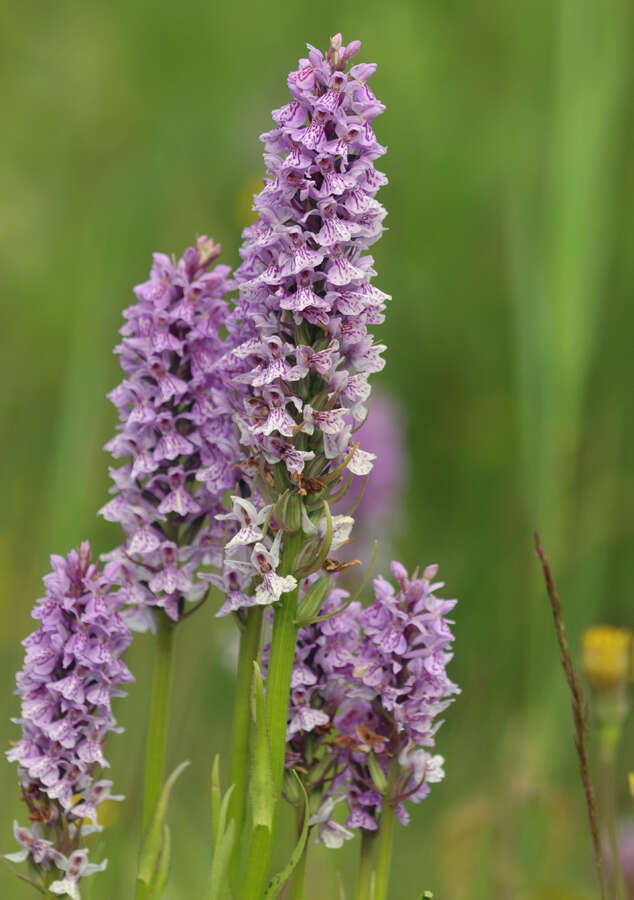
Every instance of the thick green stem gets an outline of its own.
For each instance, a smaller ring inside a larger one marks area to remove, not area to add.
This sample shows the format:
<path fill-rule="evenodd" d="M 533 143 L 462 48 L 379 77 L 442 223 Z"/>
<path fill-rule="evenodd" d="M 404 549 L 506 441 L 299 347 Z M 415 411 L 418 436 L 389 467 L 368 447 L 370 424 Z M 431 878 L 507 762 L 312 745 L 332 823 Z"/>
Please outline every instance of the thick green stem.
<path fill-rule="evenodd" d="M 391 863 L 396 802 L 392 799 L 395 786 L 400 770 L 398 758 L 394 755 L 389 767 L 387 782 L 382 808 L 377 839 L 376 861 L 373 900 L 387 900 Z"/>
<path fill-rule="evenodd" d="M 248 609 L 245 626 L 240 639 L 240 646 L 236 681 L 230 774 L 230 782 L 234 787 L 230 805 L 229 818 L 235 820 L 236 840 L 232 856 L 230 872 L 232 885 L 236 887 L 238 880 L 243 848 L 242 838 L 245 830 L 246 806 L 250 761 L 251 693 L 253 673 L 253 664 L 258 655 L 261 631 L 263 607 L 258 606 Z"/>
<path fill-rule="evenodd" d="M 380 826 L 377 841 L 377 847 L 374 894 L 373 900 L 385 900 L 388 896 L 388 889 L 392 854 L 393 834 L 393 829 L 395 817 L 395 805 L 384 801 L 381 814 Z"/>
<path fill-rule="evenodd" d="M 355 900 L 373 900 L 373 854 L 376 836 L 376 832 L 362 829 L 362 836 L 361 841 Z"/>
<path fill-rule="evenodd" d="M 266 684 L 266 716 L 270 737 L 272 786 L 274 811 L 272 828 L 256 828 L 250 838 L 246 871 L 240 896 L 254 900 L 263 896 L 268 880 L 283 780 L 290 686 L 298 628 L 295 623 L 299 590 L 298 588 L 283 595 L 275 611 Z M 280 569 L 282 576 L 291 573 L 292 563 L 302 545 L 304 535 L 300 532 L 285 535 Z"/>
<path fill-rule="evenodd" d="M 276 611 L 270 654 L 270 673 L 266 681 L 267 719 L 269 723 L 271 739 L 271 761 L 273 781 L 276 797 L 281 793 L 285 753 L 290 681 L 298 629 L 295 623 L 297 604 L 297 591 L 287 595 L 280 609 Z"/>
<path fill-rule="evenodd" d="M 149 720 L 147 734 L 142 821 L 142 836 L 146 834 L 153 817 L 165 781 L 165 764 L 170 693 L 173 650 L 174 624 L 165 613 L 159 612 L 158 617 L 156 651 L 153 675 Z M 148 895 L 146 886 L 142 882 L 137 880 L 136 900 L 144 900 Z"/>

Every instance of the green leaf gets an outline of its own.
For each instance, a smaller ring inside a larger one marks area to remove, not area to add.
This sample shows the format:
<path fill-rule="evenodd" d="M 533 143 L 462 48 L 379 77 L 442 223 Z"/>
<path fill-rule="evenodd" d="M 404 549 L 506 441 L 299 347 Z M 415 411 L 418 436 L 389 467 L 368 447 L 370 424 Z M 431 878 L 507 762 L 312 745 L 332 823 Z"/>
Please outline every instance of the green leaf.
<path fill-rule="evenodd" d="M 321 608 L 327 595 L 331 589 L 332 581 L 332 576 L 329 574 L 325 574 L 312 584 L 305 593 L 299 605 L 296 624 L 300 627 L 310 624 L 314 621 L 314 618 Z"/>
<path fill-rule="evenodd" d="M 227 828 L 221 834 L 219 830 L 219 836 L 214 855 L 212 866 L 209 900 L 226 900 L 227 894 L 224 889 L 227 874 L 235 839 L 235 821 L 232 819 Z M 223 803 L 230 797 L 233 785 L 225 796 Z M 226 806 L 224 812 L 226 813 Z"/>
<path fill-rule="evenodd" d="M 335 492 L 329 495 L 329 502 L 332 506 L 344 497 L 351 486 L 355 476 L 351 472 L 343 483 L 341 487 Z"/>
<path fill-rule="evenodd" d="M 275 799 L 275 793 L 272 769 L 270 739 L 265 707 L 264 691 L 261 673 L 258 663 L 254 661 L 255 725 L 255 742 L 253 768 L 250 786 L 250 791 L 254 829 L 262 825 L 270 830 L 272 828 Z"/>
<path fill-rule="evenodd" d="M 176 780 L 188 765 L 190 761 L 184 761 L 172 773 L 166 781 L 160 796 L 151 822 L 145 836 L 140 856 L 137 878 L 149 887 L 152 882 L 162 848 L 163 836 L 163 829 L 165 822 L 170 794 Z"/>
<path fill-rule="evenodd" d="M 157 900 L 161 897 L 167 881 L 169 870 L 171 851 L 171 841 L 169 828 L 167 824 L 163 825 L 163 834 L 160 853 L 154 876 L 149 893 L 151 897 Z"/>
<path fill-rule="evenodd" d="M 226 827 L 226 823 L 231 796 L 234 790 L 234 785 L 231 785 L 227 791 L 223 799 L 218 822 L 218 841 L 221 842 L 227 829 Z"/>
<path fill-rule="evenodd" d="M 369 475 L 365 475 L 361 488 L 354 502 L 346 514 L 352 516 L 360 504 L 363 498 L 369 479 Z"/>
<path fill-rule="evenodd" d="M 212 770 L 212 804 L 213 826 L 212 824 L 214 850 L 211 871 L 211 876 L 209 897 L 213 899 L 222 897 L 221 891 L 223 890 L 235 840 L 235 822 L 232 818 L 227 828 L 228 813 L 235 784 L 230 786 L 225 795 L 221 797 L 219 773 L 219 758 L 216 754 Z"/>
<path fill-rule="evenodd" d="M 273 877 L 266 892 L 264 900 L 275 900 L 279 895 L 284 885 L 292 873 L 300 859 L 305 847 L 308 835 L 309 828 L 308 823 L 309 819 L 308 798 L 305 788 L 297 773 L 293 769 L 293 773 L 297 779 L 301 788 L 304 799 L 304 814 L 302 830 L 292 854 L 285 868 Z"/>

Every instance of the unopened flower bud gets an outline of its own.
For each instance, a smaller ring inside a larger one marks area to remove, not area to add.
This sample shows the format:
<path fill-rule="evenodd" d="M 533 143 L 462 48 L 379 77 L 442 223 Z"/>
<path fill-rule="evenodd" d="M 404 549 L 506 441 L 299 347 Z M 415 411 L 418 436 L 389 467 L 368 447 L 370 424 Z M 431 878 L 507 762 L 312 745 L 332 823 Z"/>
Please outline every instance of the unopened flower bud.
<path fill-rule="evenodd" d="M 321 577 L 310 586 L 304 595 L 299 605 L 296 623 L 301 627 L 311 624 L 321 609 L 326 597 L 330 591 L 332 586 L 332 577 L 329 573 Z"/>
<path fill-rule="evenodd" d="M 313 535 L 305 540 L 293 563 L 293 571 L 299 576 L 304 577 L 313 572 L 319 568 L 321 555 L 322 539 L 317 535 Z"/>
<path fill-rule="evenodd" d="M 277 523 L 285 530 L 291 532 L 295 532 L 300 529 L 302 522 L 302 502 L 297 493 L 287 491 L 277 502 L 274 509 L 274 516 Z"/>
<path fill-rule="evenodd" d="M 367 760 L 368 768 L 374 784 L 378 792 L 382 795 L 384 795 L 387 787 L 387 779 L 382 767 L 377 756 L 373 750 L 368 755 Z"/>
<path fill-rule="evenodd" d="M 293 769 L 285 769 L 284 773 L 283 790 L 285 796 L 292 805 L 297 806 L 303 804 L 303 793 L 300 786 L 298 778 Z"/>

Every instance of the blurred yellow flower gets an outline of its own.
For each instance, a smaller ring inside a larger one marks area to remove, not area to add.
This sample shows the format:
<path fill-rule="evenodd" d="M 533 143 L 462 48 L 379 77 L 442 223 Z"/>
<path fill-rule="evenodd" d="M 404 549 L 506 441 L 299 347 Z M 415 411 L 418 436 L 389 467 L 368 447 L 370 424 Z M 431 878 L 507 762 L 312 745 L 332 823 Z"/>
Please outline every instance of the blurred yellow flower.
<path fill-rule="evenodd" d="M 109 799 L 104 799 L 99 805 L 97 809 L 98 813 L 97 821 L 100 826 L 105 827 L 112 825 L 118 820 L 118 808 L 117 803 Z M 80 794 L 73 795 L 73 804 L 79 803 L 83 798 Z M 92 824 L 89 819 L 82 819 L 82 825 L 88 825 Z"/>
<path fill-rule="evenodd" d="M 582 662 L 585 673 L 591 685 L 597 688 L 608 688 L 623 685 L 630 679 L 632 672 L 632 633 L 627 628 L 618 628 L 606 625 L 596 625 L 585 630 L 582 641 Z"/>
<path fill-rule="evenodd" d="M 630 793 L 633 799 L 634 799 L 634 772 L 630 772 L 629 775 L 629 787 Z"/>

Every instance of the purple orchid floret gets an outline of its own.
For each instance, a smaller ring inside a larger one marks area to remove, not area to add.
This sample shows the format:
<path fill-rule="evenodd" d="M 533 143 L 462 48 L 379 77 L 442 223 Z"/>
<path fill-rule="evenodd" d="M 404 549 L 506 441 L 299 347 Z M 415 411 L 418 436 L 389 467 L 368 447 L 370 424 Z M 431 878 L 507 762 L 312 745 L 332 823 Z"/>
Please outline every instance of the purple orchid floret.
<path fill-rule="evenodd" d="M 122 467 L 111 469 L 113 499 L 100 511 L 105 518 L 122 524 L 126 538 L 125 545 L 110 557 L 128 562 L 130 620 L 138 629 L 152 624 L 148 606 L 161 606 L 174 621 L 183 613 L 183 599 L 197 600 L 207 587 L 196 575 L 202 562 L 219 566 L 228 527 L 214 517 L 223 510 L 221 495 L 237 484 L 235 465 L 239 451 L 222 360 L 228 349 L 222 334 L 228 318 L 227 292 L 233 287 L 228 265 L 210 266 L 220 252 L 220 246 L 203 236 L 177 262 L 162 254 L 155 254 L 150 279 L 136 288 L 137 302 L 123 313 L 127 321 L 121 330 L 122 340 L 117 349 L 126 379 L 108 395 L 119 411 L 118 434 L 105 446 L 115 458 L 128 458 Z"/>
<path fill-rule="evenodd" d="M 29 858 L 38 871 L 56 868 L 75 883 L 75 889 L 65 891 L 72 897 L 78 896 L 76 882 L 84 875 L 105 867 L 88 864 L 86 851 L 78 848 L 82 835 L 98 829 L 97 806 L 107 798 L 122 799 L 111 794 L 112 781 L 98 779 L 98 772 L 109 765 L 103 754 L 103 743 L 108 733 L 117 729 L 111 706 L 112 698 L 125 695 L 120 686 L 134 679 L 121 657 L 131 641 L 130 631 L 119 611 L 126 598 L 120 593 L 119 565 L 109 562 L 102 571 L 92 563 L 90 545 L 86 542 L 65 557 L 51 556 L 52 572 L 44 578 L 46 595 L 36 603 L 32 615 L 41 625 L 22 642 L 26 650 L 24 668 L 16 675 L 17 691 L 21 698 L 21 716 L 14 720 L 23 727 L 21 739 L 6 753 L 10 761 L 17 761 L 23 796 L 33 826 L 31 830 L 15 824 L 14 833 L 22 849 L 6 858 L 17 863 Z"/>
<path fill-rule="evenodd" d="M 401 563 L 393 562 L 391 568 L 397 587 L 379 576 L 374 583 L 375 601 L 365 610 L 356 602 L 331 618 L 300 629 L 294 665 L 289 712 L 287 765 L 308 773 L 310 787 L 324 809 L 313 813 L 318 836 L 333 847 L 342 841 L 342 831 L 327 832 L 334 798 L 345 798 L 349 810 L 345 828 L 377 829 L 386 790 L 400 820 L 406 825 L 409 817 L 403 801 L 419 802 L 430 793 L 430 785 L 443 779 L 443 757 L 431 754 L 441 715 L 460 690 L 448 677 L 445 669 L 452 657 L 452 621 L 447 617 L 457 601 L 439 599 L 435 593 L 443 584 L 434 580 L 438 567 L 431 566 L 410 578 Z M 336 587 L 327 597 L 321 615 L 332 614 L 343 607 L 347 594 Z M 397 760 L 396 772 L 390 761 Z"/>
<path fill-rule="evenodd" d="M 396 802 L 397 817 L 406 825 L 409 817 L 402 800 L 419 802 L 429 794 L 430 785 L 444 778 L 443 757 L 431 755 L 426 748 L 434 748 L 436 732 L 443 722 L 437 718 L 452 702 L 459 689 L 447 676 L 446 668 L 452 657 L 453 636 L 447 616 L 456 604 L 457 600 L 440 600 L 434 592 L 444 585 L 434 581 L 438 566 L 428 566 L 419 577 L 418 571 L 410 579 L 404 567 L 398 562 L 392 562 L 391 571 L 398 584 L 398 590 L 381 576 L 374 580 L 375 602 L 360 613 L 360 626 L 363 635 L 356 652 L 352 672 L 353 684 L 349 695 L 334 721 L 336 726 L 353 738 L 358 737 L 357 747 L 350 745 L 344 750 L 348 758 L 350 783 L 363 796 L 364 790 L 375 778 L 369 765 L 370 754 L 387 778 L 391 760 L 396 756 L 399 764 L 398 773 L 391 787 L 390 802 Z M 373 806 L 366 804 L 363 813 L 377 820 L 383 800 L 377 793 L 381 802 Z M 350 801 L 351 817 L 355 815 L 355 803 Z"/>
<path fill-rule="evenodd" d="M 345 46 L 337 34 L 325 56 L 313 46 L 288 78 L 291 102 L 273 112 L 274 128 L 262 136 L 267 173 L 264 189 L 253 199 L 258 220 L 243 231 L 242 262 L 235 275 L 240 294 L 228 325 L 234 347 L 226 363 L 238 392 L 236 419 L 242 446 L 279 491 L 303 489 L 303 478 L 320 478 L 346 468 L 355 475 L 368 475 L 374 456 L 360 448 L 354 432 L 365 419 L 370 375 L 383 367 L 382 345 L 376 343 L 367 328 L 383 322 L 387 295 L 372 285 L 373 259 L 366 251 L 382 235 L 385 211 L 374 196 L 387 179 L 373 164 L 386 150 L 378 143 L 370 122 L 384 109 L 367 83 L 375 68 L 373 64 L 347 65 L 360 48 L 358 40 Z M 248 557 L 245 548 L 236 548 L 228 552 L 227 567 Z M 278 598 L 275 592 L 269 592 L 270 602 Z"/>
<path fill-rule="evenodd" d="M 56 895 L 67 896 L 74 900 L 80 900 L 78 885 L 81 878 L 104 870 L 107 865 L 107 859 L 98 864 L 92 864 L 88 862 L 88 855 L 85 849 L 73 851 L 68 858 L 58 867 L 62 869 L 63 877 L 52 882 L 49 887 L 49 891 Z"/>

